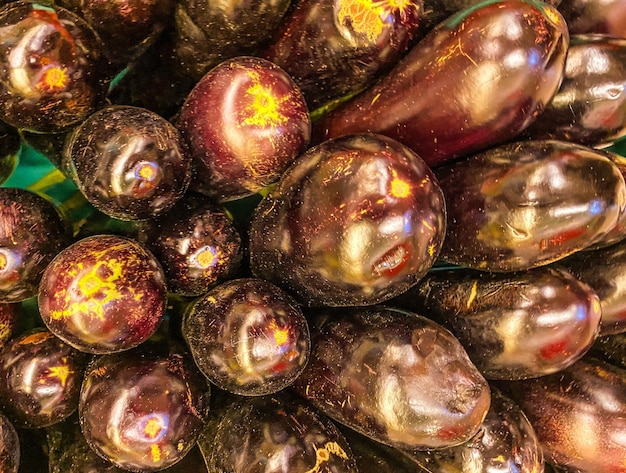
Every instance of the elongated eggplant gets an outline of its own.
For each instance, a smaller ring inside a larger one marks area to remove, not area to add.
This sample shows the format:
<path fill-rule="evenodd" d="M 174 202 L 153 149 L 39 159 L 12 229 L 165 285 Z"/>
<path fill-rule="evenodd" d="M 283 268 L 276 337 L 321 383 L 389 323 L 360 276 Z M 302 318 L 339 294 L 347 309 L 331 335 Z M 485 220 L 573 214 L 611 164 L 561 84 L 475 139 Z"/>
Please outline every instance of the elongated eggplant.
<path fill-rule="evenodd" d="M 498 473 L 502 472 L 535 473 L 543 471 L 544 462 L 541 447 L 531 424 L 518 405 L 496 389 L 492 389 L 492 404 L 478 434 L 469 441 L 459 446 L 437 450 L 404 452 L 418 464 L 426 466 L 429 472 L 436 473 L 460 472 L 465 473 Z"/>
<path fill-rule="evenodd" d="M 256 208 L 251 225 L 249 250 L 251 269 L 256 276 L 271 281 L 294 294 L 301 303 L 313 306 L 342 306 L 375 304 L 400 294 L 418 281 L 434 264 L 445 235 L 445 205 L 442 194 L 432 172 L 420 158 L 408 148 L 389 138 L 379 135 L 351 135 L 328 141 L 307 151 L 283 175 L 279 183 Z"/>
<path fill-rule="evenodd" d="M 228 403 L 226 407 L 213 413 L 198 440 L 198 446 L 205 459 L 208 473 L 258 473 L 275 472 L 308 473 L 321 472 L 352 473 L 357 471 L 351 449 L 343 436 L 332 422 L 307 403 L 291 394 L 284 391 L 275 395 L 242 399 Z"/>
<path fill-rule="evenodd" d="M 446 327 L 458 338 L 479 370 L 487 379 L 521 379 L 554 373 L 572 364 L 585 354 L 595 340 L 599 329 L 601 314 L 599 298 L 591 288 L 566 271 L 555 268 L 536 268 L 525 272 L 506 274 L 491 273 L 462 269 L 433 272 L 404 294 L 390 302 L 425 315 Z"/>
<path fill-rule="evenodd" d="M 297 392 L 333 419 L 375 440 L 396 448 L 413 449 L 441 448 L 460 444 L 472 438 L 478 431 L 489 409 L 490 393 L 488 384 L 473 364 L 457 339 L 448 331 L 434 322 L 416 314 L 379 306 L 362 308 L 342 309 L 328 309 L 316 314 L 308 314 L 312 319 L 312 354 L 306 368 L 293 385 Z"/>
<path fill-rule="evenodd" d="M 547 461 L 568 472 L 585 473 L 613 472 L 618 473 L 626 471 L 624 460 L 626 456 L 626 370 L 592 358 L 584 358 L 571 366 L 555 374 L 527 380 L 498 383 L 499 387 L 516 401 L 532 424 Z"/>
<path fill-rule="evenodd" d="M 451 263 L 489 271 L 503 272 L 524 270 L 553 262 L 591 245 L 615 226 L 626 201 L 626 190 L 623 176 L 615 164 L 603 152 L 566 142 L 537 140 L 507 144 L 438 168 L 436 173 L 445 196 L 448 211 L 447 232 L 441 255 L 442 259 Z"/>
<path fill-rule="evenodd" d="M 288 72 L 301 89 L 311 110 L 326 104 L 330 101 L 362 91 L 378 77 L 387 72 L 411 46 L 415 37 L 422 34 L 423 0 L 390 1 L 332 0 L 304 0 L 297 3 L 278 29 L 269 45 L 260 55 L 275 63 Z"/>
<path fill-rule="evenodd" d="M 450 17 L 439 25 L 413 47 L 403 60 L 375 85 L 319 120 L 314 127 L 315 140 L 368 131 L 387 135 L 409 146 L 431 166 L 512 138 L 529 125 L 557 91 L 562 79 L 569 36 L 566 23 L 555 7 L 543 2 L 531 0 L 485 1 Z"/>
<path fill-rule="evenodd" d="M 591 251 L 578 252 L 558 263 L 587 284 L 596 292 L 599 297 L 601 308 L 601 317 L 600 334 L 605 335 L 626 332 L 626 240 L 615 245 Z"/>
<path fill-rule="evenodd" d="M 618 139 L 626 135 L 626 38 L 617 38 L 607 35 L 572 35 L 566 61 L 564 79 L 557 93 L 543 111 L 523 134 L 535 139 L 558 139 L 596 147 L 607 147 Z"/>
<path fill-rule="evenodd" d="M 626 37 L 626 5 L 623 0 L 567 0 L 559 3 L 558 8 L 568 24 L 571 34 L 599 33 L 612 35 L 622 37 Z"/>

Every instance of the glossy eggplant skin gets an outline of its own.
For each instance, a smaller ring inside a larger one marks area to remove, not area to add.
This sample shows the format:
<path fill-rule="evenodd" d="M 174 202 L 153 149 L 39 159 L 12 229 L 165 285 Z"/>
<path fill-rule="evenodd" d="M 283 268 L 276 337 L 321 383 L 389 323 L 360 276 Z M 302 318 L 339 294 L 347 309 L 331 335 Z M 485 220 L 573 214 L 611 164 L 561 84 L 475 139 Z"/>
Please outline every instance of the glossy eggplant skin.
<path fill-rule="evenodd" d="M 481 270 L 500 272 L 520 271 L 551 263 L 590 246 L 615 226 L 626 201 L 626 190 L 623 177 L 617 166 L 602 152 L 566 142 L 537 140 L 512 143 L 493 148 L 487 151 L 435 169 L 445 196 L 448 213 L 447 232 L 440 258 L 448 262 Z"/>
<path fill-rule="evenodd" d="M 498 383 L 499 387 L 519 405 L 531 423 L 543 450 L 546 461 L 567 472 L 586 473 L 611 472 L 625 472 L 626 443 L 626 370 L 590 357 L 586 357 L 558 373 L 528 380 Z"/>
<path fill-rule="evenodd" d="M 417 282 L 434 264 L 445 234 L 445 201 L 432 172 L 418 156 L 400 143 L 381 135 L 362 134 L 327 141 L 307 151 L 285 173 L 278 184 L 255 209 L 250 229 L 250 264 L 253 274 L 270 281 L 292 293 L 301 303 L 311 306 L 343 306 L 376 304 L 399 294 Z"/>
<path fill-rule="evenodd" d="M 360 308 L 325 309 L 315 314 L 310 313 L 312 341 L 311 357 L 304 371 L 294 382 L 294 389 L 324 413 L 339 422 L 375 440 L 393 447 L 408 449 L 423 449 L 449 447 L 467 441 L 476 434 L 487 413 L 490 403 L 490 391 L 487 382 L 472 363 L 458 340 L 448 331 L 436 323 L 417 314 L 380 306 Z"/>
<path fill-rule="evenodd" d="M 310 338 L 308 325 L 300 307 L 290 295 L 276 286 L 264 280 L 255 278 L 240 278 L 226 281 L 195 300 L 183 316 L 182 333 L 197 366 L 208 379 L 223 390 L 240 395 L 253 396 L 272 394 L 289 386 L 300 375 L 308 360 L 310 352 Z"/>
<path fill-rule="evenodd" d="M 535 432 L 530 422 L 518 405 L 497 389 L 492 388 L 492 404 L 478 434 L 464 444 L 446 449 L 426 451 L 406 451 L 405 454 L 418 464 L 423 465 L 432 473 L 461 472 L 499 473 L 503 472 L 532 473 L 542 472 L 544 465 L 543 453 Z"/>
<path fill-rule="evenodd" d="M 601 316 L 600 335 L 606 335 L 626 332 L 626 286 L 624 282 L 624 274 L 626 274 L 626 240 L 611 246 L 595 250 L 578 252 L 559 262 L 558 264 L 573 274 L 579 279 L 589 285 L 599 297 L 601 308 Z"/>
<path fill-rule="evenodd" d="M 577 279 L 565 270 L 555 268 L 540 268 L 518 273 L 490 273 L 466 269 L 434 271 L 408 291 L 389 303 L 426 315 L 450 330 L 461 342 L 476 366 L 487 379 L 522 379 L 554 373 L 577 361 L 589 350 L 598 333 L 601 317 L 600 300 L 591 287 Z"/>
<path fill-rule="evenodd" d="M 350 473 L 357 472 L 350 447 L 335 425 L 309 404 L 290 393 L 284 391 L 273 395 L 251 398 L 241 398 L 237 401 L 231 401 L 224 408 L 213 412 L 199 438 L 198 445 L 205 459 L 208 473 L 263 473 L 271 471 L 297 473 L 329 472 Z"/>
<path fill-rule="evenodd" d="M 197 81 L 214 66 L 223 61 L 233 57 L 256 53 L 262 43 L 270 39 L 291 4 L 291 0 L 231 0 L 219 1 L 197 0 L 181 0 L 176 3 L 174 49 L 185 73 Z"/>
<path fill-rule="evenodd" d="M 485 2 L 450 17 L 439 25 L 413 47 L 403 60 L 375 85 L 314 123 L 314 142 L 347 134 L 367 131 L 387 135 L 409 146 L 431 166 L 513 138 L 529 125 L 557 91 L 562 79 L 569 36 L 565 21 L 553 6 L 539 1 L 508 0 Z"/>
<path fill-rule="evenodd" d="M 287 71 L 299 86 L 306 98 L 309 108 L 313 110 L 333 100 L 362 91 L 395 65 L 413 43 L 416 36 L 423 36 L 422 25 L 424 9 L 422 0 L 365 2 L 357 0 L 305 0 L 297 3 L 281 24 L 267 48 L 260 52 L 261 56 L 275 63 Z"/>
<path fill-rule="evenodd" d="M 618 139 L 626 135 L 626 38 L 618 38 L 607 35 L 572 35 L 566 59 L 564 78 L 559 90 L 550 102 L 533 123 L 525 130 L 524 135 L 534 139 L 558 139 L 595 147 L 609 146 Z"/>
<path fill-rule="evenodd" d="M 96 32 L 103 42 L 103 51 L 111 62 L 123 66 L 132 60 L 137 58 L 151 46 L 159 35 L 172 22 L 175 0 L 126 0 L 122 2 L 115 0 L 56 0 L 57 4 L 70 10 L 85 19 Z"/>
<path fill-rule="evenodd" d="M 79 393 L 84 372 L 89 356 L 74 349 L 46 330 L 38 328 L 27 332 L 9 341 L 0 352 L 0 401 L 3 411 L 16 427 L 41 428 L 56 424 L 74 413 L 78 407 Z"/>
<path fill-rule="evenodd" d="M 572 34 L 600 33 L 626 38 L 626 6 L 622 0 L 567 0 L 562 2 L 557 6 L 568 24 L 568 28 Z"/>
<path fill-rule="evenodd" d="M 16 128 L 43 133 L 60 132 L 80 122 L 102 105 L 107 80 L 110 73 L 101 53 L 101 42 L 86 22 L 72 12 L 60 7 L 50 8 L 34 2 L 14 2 L 0 7 L 0 63 L 4 64 L 0 72 L 0 118 Z"/>

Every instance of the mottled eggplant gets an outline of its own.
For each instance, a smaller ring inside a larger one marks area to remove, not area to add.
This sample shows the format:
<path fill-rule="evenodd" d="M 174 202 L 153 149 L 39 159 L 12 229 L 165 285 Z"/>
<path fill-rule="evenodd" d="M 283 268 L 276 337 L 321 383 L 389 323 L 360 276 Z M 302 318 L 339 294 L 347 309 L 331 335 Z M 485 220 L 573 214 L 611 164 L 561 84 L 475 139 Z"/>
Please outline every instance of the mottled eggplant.
<path fill-rule="evenodd" d="M 198 440 L 198 445 L 205 459 L 208 473 L 261 473 L 273 471 L 277 472 L 304 473 L 322 472 L 351 473 L 357 471 L 350 447 L 335 425 L 306 402 L 285 391 L 272 395 L 231 401 L 224 409 L 214 411 Z"/>
<path fill-rule="evenodd" d="M 306 368 L 293 385 L 297 392 L 331 418 L 375 440 L 396 448 L 413 449 L 439 448 L 457 445 L 470 440 L 478 431 L 487 413 L 490 403 L 490 392 L 488 384 L 473 364 L 457 339 L 448 331 L 436 323 L 417 314 L 379 306 L 362 308 L 340 309 L 327 309 L 315 314 L 308 314 L 311 318 L 312 353 Z"/>
<path fill-rule="evenodd" d="M 605 335 L 626 332 L 626 240 L 615 245 L 600 249 L 578 252 L 559 262 L 559 266 L 563 267 L 590 286 L 599 297 L 601 308 L 601 314 L 600 334 Z"/>
<path fill-rule="evenodd" d="M 425 12 L 422 0 L 391 1 L 331 0 L 305 0 L 296 3 L 272 38 L 268 47 L 260 52 L 261 56 L 277 64 L 288 72 L 301 89 L 311 110 L 362 91 L 396 64 L 417 38 L 425 33 L 422 22 Z"/>
<path fill-rule="evenodd" d="M 434 264 L 445 234 L 445 201 L 432 172 L 424 162 L 408 148 L 389 138 L 379 135 L 362 134 L 327 141 L 310 149 L 287 170 L 279 182 L 256 208 L 250 228 L 250 264 L 254 275 L 271 281 L 295 295 L 304 304 L 314 306 L 336 306 L 369 305 L 383 301 L 401 293 L 417 282 Z"/>
<path fill-rule="evenodd" d="M 603 152 L 567 142 L 538 140 L 506 144 L 436 169 L 436 175 L 444 192 L 448 213 L 447 232 L 441 255 L 442 259 L 451 263 L 488 271 L 503 272 L 523 270 L 551 263 L 590 246 L 615 226 L 626 202 L 626 190 L 623 177 L 617 166 Z"/>
<path fill-rule="evenodd" d="M 564 78 L 559 90 L 533 123 L 525 130 L 524 135 L 534 139 L 558 139 L 595 147 L 609 146 L 618 139 L 626 135 L 626 38 L 618 38 L 607 35 L 572 35 L 566 59 Z"/>
<path fill-rule="evenodd" d="M 487 379 L 521 379 L 554 373 L 577 361 L 587 352 L 597 336 L 601 318 L 601 308 L 599 298 L 591 288 L 568 272 L 554 268 L 537 268 L 524 272 L 506 274 L 490 273 L 466 269 L 434 271 L 407 292 L 389 303 L 426 315 L 446 327 L 460 340 L 473 362 Z"/>
<path fill-rule="evenodd" d="M 557 91 L 562 79 L 569 36 L 566 23 L 554 6 L 539 1 L 508 0 L 504 1 L 486 1 L 450 17 L 436 27 L 413 47 L 403 60 L 376 84 L 314 123 L 314 142 L 347 134 L 367 131 L 387 135 L 409 146 L 431 166 L 513 138 L 529 125 Z"/>
<path fill-rule="evenodd" d="M 88 359 L 87 355 L 74 349 L 46 330 L 37 328 L 9 341 L 0 352 L 0 401 L 3 411 L 16 427 L 40 428 L 53 425 L 72 415 L 77 409 L 82 379 Z"/>
<path fill-rule="evenodd" d="M 611 472 L 626 472 L 624 461 L 626 457 L 626 370 L 591 358 L 584 358 L 558 373 L 528 380 L 503 382 L 497 385 L 518 404 L 532 424 L 547 461 L 556 465 L 567 472 L 586 473 Z"/>

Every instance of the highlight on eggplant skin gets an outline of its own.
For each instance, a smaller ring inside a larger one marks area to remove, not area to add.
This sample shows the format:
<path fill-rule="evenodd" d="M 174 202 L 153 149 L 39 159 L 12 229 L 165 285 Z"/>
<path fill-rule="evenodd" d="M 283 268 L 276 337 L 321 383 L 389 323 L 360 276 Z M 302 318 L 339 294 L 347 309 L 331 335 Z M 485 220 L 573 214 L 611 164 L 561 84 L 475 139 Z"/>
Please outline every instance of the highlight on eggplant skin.
<path fill-rule="evenodd" d="M 522 134 L 533 139 L 553 139 L 569 141 L 591 147 L 602 148 L 609 146 L 626 135 L 626 38 L 617 38 L 610 35 L 571 35 L 565 66 L 563 81 L 558 91 L 532 124 Z"/>

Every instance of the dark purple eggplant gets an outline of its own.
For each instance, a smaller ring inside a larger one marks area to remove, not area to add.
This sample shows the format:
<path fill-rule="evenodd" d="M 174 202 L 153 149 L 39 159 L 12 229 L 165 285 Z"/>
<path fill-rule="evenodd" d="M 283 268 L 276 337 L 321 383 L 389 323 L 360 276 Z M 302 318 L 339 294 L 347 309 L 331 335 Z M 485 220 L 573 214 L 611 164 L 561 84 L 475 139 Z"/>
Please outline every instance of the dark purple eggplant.
<path fill-rule="evenodd" d="M 381 135 L 351 135 L 328 141 L 310 149 L 289 168 L 278 183 L 256 208 L 251 225 L 249 251 L 252 272 L 257 276 L 271 281 L 295 295 L 303 303 L 313 306 L 342 306 L 375 304 L 400 294 L 418 281 L 434 265 L 445 234 L 445 205 L 441 191 L 429 167 L 411 150 L 397 142 Z"/>
<path fill-rule="evenodd" d="M 255 278 L 239 278 L 222 283 L 195 300 L 184 314 L 182 325 L 182 334 L 198 367 L 208 379 L 223 390 L 240 395 L 255 396 L 271 394 L 287 387 L 300 375 L 309 358 L 311 344 L 308 325 L 300 307 L 292 297 L 280 288 L 264 280 Z"/>
<path fill-rule="evenodd" d="M 60 7 L 53 8 L 33 2 L 13 2 L 0 8 L 0 62 L 3 66 L 0 70 L 0 118 L 16 128 L 45 133 L 60 132 L 80 122 L 102 105 L 110 73 L 101 53 L 101 41 L 86 22 L 72 12 Z"/>
<path fill-rule="evenodd" d="M 626 190 L 623 177 L 616 164 L 602 152 L 566 142 L 537 140 L 506 144 L 436 169 L 436 174 L 445 195 L 448 212 L 447 232 L 441 255 L 442 259 L 451 263 L 488 271 L 503 272 L 523 270 L 551 263 L 590 246 L 614 228 L 626 202 Z"/>
<path fill-rule="evenodd" d="M 263 42 L 268 40 L 280 23 L 285 13 L 291 4 L 291 0 L 226 0 L 222 1 L 194 0 L 179 0 L 176 7 L 174 48 L 185 72 L 197 81 L 214 66 L 228 59 L 238 56 L 255 54 Z"/>
<path fill-rule="evenodd" d="M 559 266 L 563 267 L 590 286 L 599 297 L 601 308 L 601 315 L 600 334 L 605 335 L 626 332 L 626 285 L 623 280 L 626 273 L 626 240 L 611 246 L 600 249 L 578 252 L 559 262 Z"/>
<path fill-rule="evenodd" d="M 307 106 L 300 90 L 288 74 L 278 66 L 264 59 L 250 56 L 239 56 L 223 62 L 213 68 L 199 80 L 183 104 L 177 126 L 189 144 L 191 153 L 196 162 L 196 175 L 191 187 L 219 201 L 233 200 L 252 195 L 278 180 L 287 167 L 308 147 L 311 134 L 311 124 Z"/>
<path fill-rule="evenodd" d="M 461 342 L 475 365 L 487 379 L 521 379 L 554 373 L 577 361 L 587 352 L 597 336 L 601 318 L 601 308 L 599 298 L 591 288 L 566 271 L 555 268 L 537 268 L 524 272 L 508 274 L 489 273 L 465 269 L 434 271 L 408 291 L 389 303 L 425 315 L 449 329 Z"/>
<path fill-rule="evenodd" d="M 422 20 L 426 12 L 422 0 L 389 1 L 335 0 L 306 0 L 298 2 L 283 21 L 268 47 L 259 54 L 278 65 L 288 72 L 301 89 L 311 111 L 332 101 L 353 95 L 371 85 L 375 79 L 390 70 L 413 44 L 415 39 L 424 35 Z"/>
<path fill-rule="evenodd" d="M 57 4 L 72 11 L 83 18 L 96 31 L 103 43 L 103 52 L 111 62 L 122 65 L 138 57 L 150 47 L 163 30 L 173 22 L 175 0 L 126 0 L 122 3 L 117 0 L 56 0 Z"/>
<path fill-rule="evenodd" d="M 617 38 L 606 35 L 572 35 L 567 55 L 564 78 L 559 90 L 551 101 L 532 124 L 525 130 L 524 135 L 534 139 L 558 139 L 595 147 L 606 147 L 626 135 L 626 38 Z"/>
<path fill-rule="evenodd" d="M 198 445 L 205 458 L 208 472 L 259 473 L 275 472 L 308 473 L 328 472 L 339 473 L 352 473 L 356 471 L 353 455 L 347 442 L 332 422 L 307 403 L 291 394 L 284 391 L 273 395 L 230 401 L 223 409 L 213 412 L 198 441 Z"/>
<path fill-rule="evenodd" d="M 436 323 L 417 314 L 379 306 L 360 308 L 325 309 L 315 314 L 310 313 L 312 346 L 311 358 L 304 371 L 294 382 L 295 390 L 324 413 L 339 422 L 375 440 L 393 447 L 407 449 L 424 449 L 454 446 L 470 440 L 478 431 L 487 413 L 490 403 L 490 392 L 488 384 L 473 364 L 457 339 L 448 331 Z"/>
<path fill-rule="evenodd" d="M 513 138 L 529 125 L 557 91 L 562 79 L 569 37 L 566 23 L 554 7 L 541 1 L 508 0 L 484 2 L 450 17 L 439 25 L 413 47 L 404 59 L 374 86 L 328 114 L 314 124 L 314 142 L 343 135 L 368 131 L 389 136 L 409 146 L 431 166 Z"/>
<path fill-rule="evenodd" d="M 188 297 L 196 297 L 205 293 L 216 284 L 232 277 L 240 270 L 243 254 L 243 246 L 241 237 L 226 211 L 205 196 L 189 192 L 170 211 L 161 216 L 142 223 L 137 239 L 146 245 L 160 262 L 165 272 L 168 292 Z"/>
<path fill-rule="evenodd" d="M 85 368 L 88 361 L 87 355 L 74 349 L 46 330 L 39 328 L 27 332 L 9 341 L 0 352 L 0 400 L 3 411 L 16 427 L 40 428 L 53 425 L 72 415 L 78 408 L 79 393 Z"/>
<path fill-rule="evenodd" d="M 123 354 L 104 355 L 94 359 L 87 368 L 80 393 L 78 408 L 81 430 L 90 447 L 101 457 L 122 469 L 145 473 L 159 471 L 176 464 L 182 460 L 195 445 L 208 415 L 210 396 L 210 387 L 189 356 L 177 346 L 166 343 L 148 343 Z"/>
<path fill-rule="evenodd" d="M 557 6 L 567 23 L 571 34 L 580 34 L 595 33 L 608 34 L 621 37 L 626 39 L 626 5 L 623 0 L 564 0 Z"/>
<path fill-rule="evenodd" d="M 186 143 L 177 128 L 154 112 L 137 107 L 117 105 L 105 107 L 93 114 L 74 129 L 65 142 L 62 167 L 66 169 L 82 193 L 91 204 L 106 215 L 123 220 L 145 220 L 167 211 L 185 194 L 191 180 L 192 158 Z"/>
<path fill-rule="evenodd" d="M 71 238 L 68 224 L 54 205 L 41 195 L 23 189 L 13 188 L 0 188 L 0 301 L 9 303 L 23 301 L 37 294 L 39 282 L 46 267 L 58 252 L 70 244 Z"/>
<path fill-rule="evenodd" d="M 507 382 L 498 384 L 520 407 L 526 415 L 534 429 L 547 461 L 568 472 L 585 473 L 613 472 L 622 473 L 626 470 L 626 378 L 626 370 L 592 358 L 584 358 L 558 373 L 528 380 Z"/>
<path fill-rule="evenodd" d="M 533 427 L 518 405 L 496 389 L 492 389 L 492 404 L 479 432 L 469 441 L 458 446 L 444 449 L 425 451 L 404 451 L 417 464 L 427 467 L 429 471 L 436 473 L 454 472 L 469 473 L 495 473 L 500 472 L 531 473 L 542 472 L 544 465 L 543 453 Z"/>

